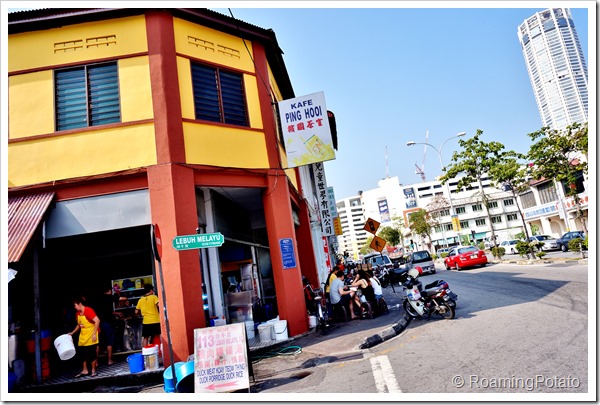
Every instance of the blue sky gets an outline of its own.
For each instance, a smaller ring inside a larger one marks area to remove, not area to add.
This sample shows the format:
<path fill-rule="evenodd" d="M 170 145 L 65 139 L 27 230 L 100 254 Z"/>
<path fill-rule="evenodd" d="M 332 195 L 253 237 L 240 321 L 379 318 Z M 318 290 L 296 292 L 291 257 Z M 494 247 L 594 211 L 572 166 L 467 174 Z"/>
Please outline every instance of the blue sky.
<path fill-rule="evenodd" d="M 546 8 L 543 2 L 448 2 L 449 7 L 458 4 L 463 8 L 435 8 L 442 2 L 417 2 L 327 2 L 328 8 L 314 8 L 313 4 L 286 2 L 287 8 L 231 8 L 234 17 L 263 28 L 272 28 L 276 34 L 296 96 L 324 91 L 327 107 L 336 114 L 339 144 L 336 160 L 325 163 L 328 185 L 334 187 L 336 200 L 352 196 L 360 191 L 378 188 L 377 182 L 387 176 L 398 176 L 402 185 L 420 183 L 422 178 L 415 173 L 415 163 L 423 164 L 423 145 L 406 146 L 406 141 L 424 142 L 429 130 L 429 142 L 437 148 L 447 139 L 464 130 L 469 138 L 479 129 L 483 130 L 483 141 L 501 141 L 507 149 L 527 153 L 531 142 L 527 134 L 537 130 L 542 126 L 517 36 L 517 28 L 525 19 Z M 589 69 L 588 48 L 588 8 L 571 8 L 573 18 Z M 439 156 L 435 150 L 428 148 L 425 163 L 427 182 L 441 174 Z M 453 150 L 459 147 L 457 138 L 447 142 L 442 149 L 443 162 L 448 165 Z M 562 2 L 562 6 L 590 7 L 594 14 L 595 1 Z M 369 5 L 370 8 L 343 8 L 349 4 Z M 212 9 L 230 15 L 226 8 Z M 475 8 L 492 5 L 497 8 Z M 386 169 L 386 145 L 388 157 Z"/>

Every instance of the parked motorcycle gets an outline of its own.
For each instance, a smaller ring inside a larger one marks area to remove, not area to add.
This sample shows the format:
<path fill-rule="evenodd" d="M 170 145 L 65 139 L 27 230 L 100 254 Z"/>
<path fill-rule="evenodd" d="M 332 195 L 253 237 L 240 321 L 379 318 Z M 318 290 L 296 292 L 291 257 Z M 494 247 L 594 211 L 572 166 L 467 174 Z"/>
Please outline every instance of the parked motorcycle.
<path fill-rule="evenodd" d="M 453 319 L 455 316 L 456 300 L 458 299 L 457 295 L 451 291 L 447 282 L 443 280 L 436 280 L 422 288 L 422 285 L 418 278 L 423 272 L 419 265 L 408 271 L 402 285 L 406 293 L 403 303 L 403 307 L 406 313 L 412 318 L 419 318 L 425 315 L 429 318 L 436 313 L 445 319 Z"/>
<path fill-rule="evenodd" d="M 406 270 L 395 267 L 392 269 L 388 269 L 378 264 L 374 271 L 374 273 L 380 281 L 382 288 L 386 288 L 390 284 L 395 293 L 394 284 L 401 284 L 403 280 L 406 276 Z"/>

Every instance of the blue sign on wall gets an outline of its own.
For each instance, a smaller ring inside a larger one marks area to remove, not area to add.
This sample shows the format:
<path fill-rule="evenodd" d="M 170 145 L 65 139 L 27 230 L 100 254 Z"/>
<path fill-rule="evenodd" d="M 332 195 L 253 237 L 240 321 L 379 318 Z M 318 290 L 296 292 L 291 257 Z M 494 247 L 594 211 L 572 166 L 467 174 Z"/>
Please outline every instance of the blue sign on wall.
<path fill-rule="evenodd" d="M 296 268 L 296 260 L 294 247 L 293 242 L 291 238 L 280 239 L 280 247 L 282 258 L 283 265 L 283 269 Z"/>

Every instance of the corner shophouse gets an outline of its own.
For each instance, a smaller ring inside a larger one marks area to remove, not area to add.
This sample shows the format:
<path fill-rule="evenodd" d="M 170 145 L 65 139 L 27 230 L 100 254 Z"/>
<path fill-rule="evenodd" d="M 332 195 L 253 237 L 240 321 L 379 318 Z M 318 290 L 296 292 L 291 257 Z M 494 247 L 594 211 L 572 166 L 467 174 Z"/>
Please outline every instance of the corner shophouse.
<path fill-rule="evenodd" d="M 272 303 L 269 314 L 254 312 L 254 319 L 278 315 L 287 322 L 290 337 L 308 330 L 301 275 L 317 280 L 317 270 L 309 205 L 302 192 L 311 186 L 307 167 L 286 170 L 287 160 L 273 103 L 295 97 L 274 32 L 203 9 L 44 9 L 9 14 L 9 124 L 8 159 L 9 213 L 8 265 L 19 273 L 9 284 L 9 322 L 21 324 L 21 330 L 50 330 L 54 338 L 67 331 L 65 310 L 72 308 L 71 297 L 128 280 L 152 280 L 161 301 L 161 282 L 151 250 L 150 224 L 158 224 L 162 238 L 162 263 L 174 360 L 181 361 L 193 353 L 193 329 L 207 327 L 209 316 L 230 318 L 224 299 L 229 282 L 239 279 L 257 302 Z M 218 248 L 177 251 L 170 245 L 175 236 L 200 233 L 223 233 L 226 242 Z M 279 240 L 291 239 L 295 248 L 296 267 L 283 269 Z M 161 306 L 162 340 L 166 347 L 166 328 Z M 165 365 L 171 362 L 165 349 Z M 204 310 L 203 289 L 208 299 Z"/>

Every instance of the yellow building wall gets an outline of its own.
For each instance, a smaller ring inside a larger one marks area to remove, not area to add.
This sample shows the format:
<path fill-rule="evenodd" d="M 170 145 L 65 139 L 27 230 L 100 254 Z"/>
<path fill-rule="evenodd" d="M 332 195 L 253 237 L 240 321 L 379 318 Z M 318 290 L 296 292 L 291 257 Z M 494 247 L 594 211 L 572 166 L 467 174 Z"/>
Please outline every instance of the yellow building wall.
<path fill-rule="evenodd" d="M 186 162 L 191 163 L 224 167 L 249 168 L 269 168 L 264 134 L 262 132 L 219 126 L 194 123 L 184 123 L 184 138 L 186 154 Z"/>
<path fill-rule="evenodd" d="M 91 131 L 52 137 L 9 143 L 8 148 L 8 179 L 9 187 L 28 185 L 76 177 L 89 176 L 151 165 L 156 163 L 154 128 L 152 122 L 148 124 Z"/>
<path fill-rule="evenodd" d="M 119 81 L 121 112 L 121 122 L 127 122 L 149 119 L 153 118 L 153 109 L 152 92 L 148 56 L 142 56 L 140 57 L 123 59 L 119 60 Z"/>
<path fill-rule="evenodd" d="M 117 19 L 71 25 L 53 29 L 36 31 L 10 35 L 8 39 L 8 71 L 13 72 L 28 69 L 33 69 L 105 58 L 113 58 L 119 56 L 147 52 L 145 16 L 135 16 Z"/>
<path fill-rule="evenodd" d="M 13 76 L 8 77 L 8 111 L 9 139 L 14 139 L 36 135 L 49 134 L 54 132 L 55 125 L 54 120 L 54 99 L 53 76 L 52 70 L 43 71 Z"/>
<path fill-rule="evenodd" d="M 252 43 L 246 39 L 246 47 L 241 38 L 234 36 L 206 27 L 195 24 L 175 17 L 174 22 L 175 44 L 177 53 L 189 56 L 196 59 L 203 60 L 216 64 L 230 67 L 247 72 L 254 73 L 254 67 L 251 56 L 252 50 Z"/>

